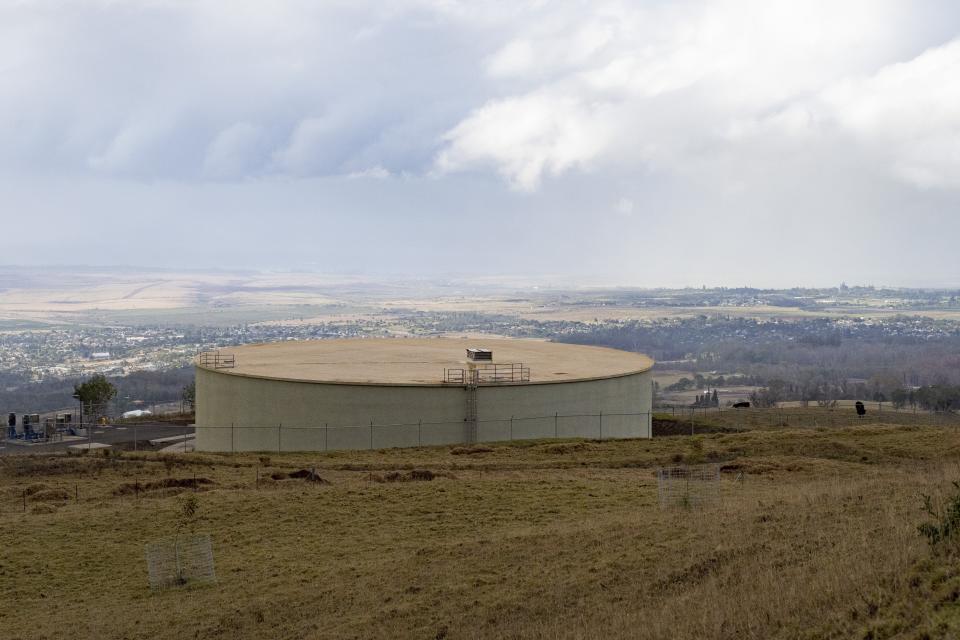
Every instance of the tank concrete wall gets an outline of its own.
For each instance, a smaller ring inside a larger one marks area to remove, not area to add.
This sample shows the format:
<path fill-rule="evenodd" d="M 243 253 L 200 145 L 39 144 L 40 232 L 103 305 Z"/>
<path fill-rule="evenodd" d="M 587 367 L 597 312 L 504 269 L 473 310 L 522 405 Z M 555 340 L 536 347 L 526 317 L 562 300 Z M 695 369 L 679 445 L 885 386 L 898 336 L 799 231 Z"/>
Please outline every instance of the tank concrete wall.
<path fill-rule="evenodd" d="M 478 440 L 486 441 L 564 437 L 609 438 L 643 438 L 651 436 L 652 381 L 648 371 L 624 376 L 596 380 L 567 382 L 563 383 L 480 387 L 478 391 Z"/>
<path fill-rule="evenodd" d="M 199 367 L 196 371 L 196 449 L 207 451 L 283 451 L 364 449 L 464 443 L 472 439 L 466 419 L 467 390 L 456 386 L 407 386 L 313 383 L 240 376 Z M 477 388 L 477 441 L 560 437 L 616 438 L 623 437 L 650 437 L 650 415 L 652 388 L 648 371 L 614 378 L 549 384 L 506 385 Z"/>

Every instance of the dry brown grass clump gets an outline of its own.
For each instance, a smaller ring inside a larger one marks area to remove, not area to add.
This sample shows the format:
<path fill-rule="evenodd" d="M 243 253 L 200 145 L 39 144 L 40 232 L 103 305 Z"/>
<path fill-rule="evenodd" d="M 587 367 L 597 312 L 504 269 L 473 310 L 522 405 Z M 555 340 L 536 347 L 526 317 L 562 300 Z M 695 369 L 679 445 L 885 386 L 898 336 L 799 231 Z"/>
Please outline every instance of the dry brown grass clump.
<path fill-rule="evenodd" d="M 380 483 L 410 482 L 415 481 L 431 481 L 439 475 L 428 469 L 416 469 L 405 472 L 393 471 L 383 474 L 371 474 L 370 479 L 375 482 Z"/>
<path fill-rule="evenodd" d="M 569 442 L 563 443 L 542 445 L 542 449 L 545 453 L 562 455 L 585 451 L 591 449 L 591 444 L 586 442 Z"/>
<path fill-rule="evenodd" d="M 51 487 L 44 483 L 33 483 L 27 486 L 23 489 L 27 496 L 32 496 L 36 494 L 47 490 Z"/>
<path fill-rule="evenodd" d="M 40 503 L 30 506 L 30 513 L 34 515 L 39 515 L 52 514 L 57 512 L 57 507 L 54 505 L 46 503 Z"/>
<path fill-rule="evenodd" d="M 477 454 L 490 453 L 494 451 L 493 448 L 481 445 L 474 445 L 472 446 L 459 446 L 451 448 L 450 453 L 452 455 L 472 455 Z"/>
<path fill-rule="evenodd" d="M 275 472 L 270 475 L 270 478 L 277 481 L 291 479 L 301 479 L 311 483 L 324 484 L 330 484 L 330 482 L 323 478 L 312 469 L 301 469 L 296 471 L 288 473 L 284 472 Z"/>
<path fill-rule="evenodd" d="M 113 491 L 114 495 L 128 495 L 165 489 L 188 489 L 199 490 L 207 488 L 206 485 L 213 485 L 214 481 L 205 477 L 189 477 L 187 478 L 163 478 L 158 480 L 143 482 L 136 481 L 132 483 L 128 482 L 120 485 Z"/>
<path fill-rule="evenodd" d="M 70 493 L 66 490 L 61 488 L 50 488 L 37 491 L 30 495 L 31 501 L 38 502 L 61 502 L 70 500 L 72 497 Z"/>

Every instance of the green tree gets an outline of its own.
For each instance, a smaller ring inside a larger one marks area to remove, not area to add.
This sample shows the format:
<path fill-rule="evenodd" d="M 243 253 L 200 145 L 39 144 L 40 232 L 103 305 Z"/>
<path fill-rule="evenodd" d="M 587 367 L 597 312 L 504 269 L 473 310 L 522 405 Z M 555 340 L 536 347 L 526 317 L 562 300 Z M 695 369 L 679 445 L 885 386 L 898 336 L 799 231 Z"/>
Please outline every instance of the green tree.
<path fill-rule="evenodd" d="M 117 388 L 101 374 L 97 374 L 82 383 L 75 384 L 73 397 L 81 402 L 84 413 L 93 416 L 95 420 L 106 414 L 107 405 L 117 394 Z"/>
<path fill-rule="evenodd" d="M 189 407 L 190 410 L 193 410 L 195 406 L 196 396 L 196 388 L 195 381 L 193 381 L 183 387 L 182 394 L 182 400 L 185 405 Z"/>

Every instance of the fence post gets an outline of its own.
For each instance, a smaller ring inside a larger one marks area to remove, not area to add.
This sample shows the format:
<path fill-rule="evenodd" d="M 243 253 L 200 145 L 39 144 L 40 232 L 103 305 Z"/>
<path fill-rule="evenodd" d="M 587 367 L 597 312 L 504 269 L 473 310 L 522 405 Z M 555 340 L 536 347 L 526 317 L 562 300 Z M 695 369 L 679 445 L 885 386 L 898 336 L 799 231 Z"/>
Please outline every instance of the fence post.
<path fill-rule="evenodd" d="M 371 418 L 370 425 L 370 450 L 373 450 L 373 421 Z"/>
<path fill-rule="evenodd" d="M 324 431 L 325 435 L 324 440 L 324 451 L 328 451 L 328 423 L 324 423 Z"/>
<path fill-rule="evenodd" d="M 513 417 L 511 414 L 510 419 L 510 440 L 512 443 L 513 439 Z"/>
<path fill-rule="evenodd" d="M 137 425 L 135 422 L 133 426 L 134 434 L 134 450 L 136 453 L 137 449 Z"/>
<path fill-rule="evenodd" d="M 555 439 L 558 438 L 558 412 L 555 412 Z"/>
<path fill-rule="evenodd" d="M 235 453 L 235 426 L 233 422 L 231 422 L 231 453 Z"/>
<path fill-rule="evenodd" d="M 278 454 L 282 453 L 281 452 L 281 441 L 282 427 L 282 423 L 278 424 Z"/>
<path fill-rule="evenodd" d="M 603 430 L 602 432 L 603 421 L 602 423 L 603 418 L 602 409 L 599 413 L 599 438 L 602 442 L 603 436 Z"/>
<path fill-rule="evenodd" d="M 418 422 L 418 447 L 422 447 L 422 417 Z"/>

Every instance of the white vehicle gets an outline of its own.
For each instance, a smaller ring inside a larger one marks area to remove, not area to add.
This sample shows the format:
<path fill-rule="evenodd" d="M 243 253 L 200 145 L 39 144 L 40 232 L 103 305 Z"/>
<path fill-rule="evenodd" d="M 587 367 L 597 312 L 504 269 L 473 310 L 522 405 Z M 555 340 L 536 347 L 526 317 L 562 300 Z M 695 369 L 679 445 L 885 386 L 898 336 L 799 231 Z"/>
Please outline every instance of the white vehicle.
<path fill-rule="evenodd" d="M 125 411 L 120 417 L 125 419 L 129 418 L 134 418 L 153 415 L 151 411 L 147 410 L 137 410 Z"/>

